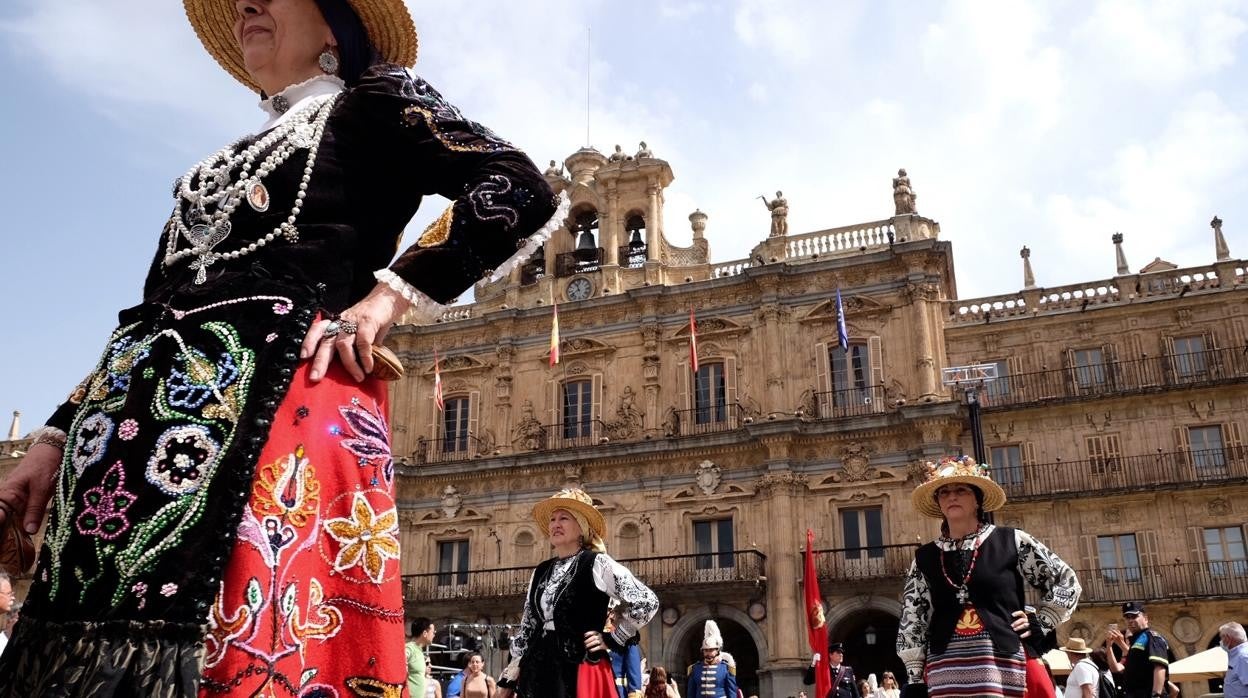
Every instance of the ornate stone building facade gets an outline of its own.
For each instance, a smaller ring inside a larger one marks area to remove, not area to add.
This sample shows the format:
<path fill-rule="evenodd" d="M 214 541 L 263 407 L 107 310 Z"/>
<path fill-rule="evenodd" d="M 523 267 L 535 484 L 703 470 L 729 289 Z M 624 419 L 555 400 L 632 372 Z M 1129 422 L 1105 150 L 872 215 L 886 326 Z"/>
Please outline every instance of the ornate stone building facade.
<path fill-rule="evenodd" d="M 1240 440 L 1248 411 L 1244 263 L 1226 255 L 1212 266 L 1181 270 L 1161 262 L 1103 281 L 1045 290 L 1028 278 L 1019 294 L 959 301 L 951 246 L 935 222 L 916 213 L 914 191 L 903 171 L 893 185 L 897 216 L 808 234 L 780 234 L 760 206 L 758 245 L 744 261 L 710 262 L 705 213 L 691 214 L 693 246 L 673 247 L 662 230 L 663 191 L 673 178 L 669 164 L 647 152 L 634 157 L 582 149 L 548 172 L 551 183 L 573 198 L 572 215 L 538 260 L 494 285 L 478 285 L 475 304 L 452 309 L 437 326 L 397 328 L 390 339 L 409 367 L 409 377 L 393 387 L 394 452 L 402 461 L 403 538 L 408 610 L 458 625 L 516 622 L 532 566 L 549 552 L 530 515 L 533 504 L 568 483 L 582 484 L 608 516 L 611 550 L 658 591 L 663 610 L 642 635 L 646 656 L 680 675 L 696 655 L 704 619 L 718 618 L 749 694 L 794 696 L 809 658 L 801 602 L 803 532 L 814 528 L 821 550 L 816 561 L 832 636 L 845 642 L 859 674 L 901 667 L 893 653 L 901 578 L 918 542 L 932 539 L 937 527 L 915 515 L 909 502 L 916 462 L 972 449 L 964 396 L 941 384 L 943 367 L 994 362 L 1001 376 L 984 393 L 983 427 L 995 469 L 1012 497 L 998 520 L 1027 527 L 1080 570 L 1087 592 L 1082 609 L 1064 631 L 1096 638 L 1124 599 L 1144 598 L 1181 656 L 1206 647 L 1219 624 L 1242 613 L 1248 598 L 1243 542 L 1248 470 Z M 560 302 L 561 362 L 548 365 L 552 299 Z M 447 410 L 438 413 L 432 400 L 434 346 L 440 351 Z M 849 351 L 838 347 L 835 291 L 840 288 L 848 327 Z M 690 365 L 691 314 L 697 320 L 698 373 Z"/>
<path fill-rule="evenodd" d="M 1143 600 L 1180 657 L 1216 644 L 1216 627 L 1227 620 L 1248 621 L 1248 564 L 1243 546 L 1248 507 L 1248 390 L 1248 286 L 1244 260 L 1232 260 L 1215 219 L 1215 263 L 1185 270 L 1158 260 L 1131 274 L 1117 236 L 1115 277 L 1053 289 L 1037 287 L 1025 248 L 1023 291 L 989 298 L 958 299 L 951 242 L 941 239 L 939 224 L 917 213 L 917 197 L 904 170 L 892 184 L 896 215 L 879 221 L 790 235 L 782 195 L 759 209 L 759 242 L 746 260 L 711 262 L 706 213 L 691 214 L 692 246 L 673 246 L 663 231 L 664 194 L 673 169 L 644 146 L 633 156 L 582 149 L 546 174 L 574 203 L 568 220 L 534 260 L 497 283 L 477 285 L 474 304 L 452 308 L 435 326 L 398 326 L 388 340 L 407 366 L 407 377 L 392 386 L 393 451 L 399 464 L 405 601 L 410 615 L 428 615 L 470 643 L 480 638 L 494 670 L 505 660 L 506 624 L 517 622 L 532 568 L 550 549 L 531 517 L 533 504 L 569 483 L 584 486 L 608 517 L 610 551 L 656 590 L 663 608 L 641 636 L 646 656 L 680 676 L 697 655 L 704 619 L 718 619 L 748 695 L 795 696 L 809 658 L 802 602 L 804 533 L 810 527 L 818 538 L 817 572 L 832 637 L 848 645 L 848 661 L 862 675 L 902 667 L 893 653 L 902 576 L 918 543 L 932 539 L 938 527 L 915 514 L 909 500 L 918 462 L 973 450 L 965 396 L 941 383 L 942 368 L 991 362 L 999 377 L 981 391 L 983 433 L 995 475 L 1011 498 L 996 520 L 1030 530 L 1078 569 L 1086 592 L 1079 611 L 1062 632 L 1098 640 L 1124 600 Z M 559 302 L 561 361 L 549 366 L 552 299 Z M 433 403 L 434 348 L 441 358 L 445 411 Z M 13 465 L 24 443 L 10 440 L 0 451 L 0 474 Z M 840 290 L 850 346 L 838 346 L 836 289 Z M 691 319 L 696 319 L 699 371 L 691 370 Z"/>

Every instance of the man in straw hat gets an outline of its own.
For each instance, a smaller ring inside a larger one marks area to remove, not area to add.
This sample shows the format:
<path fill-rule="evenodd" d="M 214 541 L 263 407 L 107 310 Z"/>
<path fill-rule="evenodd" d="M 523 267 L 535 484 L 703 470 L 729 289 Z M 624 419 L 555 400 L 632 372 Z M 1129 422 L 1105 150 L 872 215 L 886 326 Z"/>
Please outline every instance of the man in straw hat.
<path fill-rule="evenodd" d="M 0 696 L 144 696 L 174 698 L 196 695 L 397 695 L 405 683 L 399 532 L 386 380 L 398 377 L 403 367 L 382 343 L 390 327 L 405 314 L 419 325 L 483 277 L 502 278 L 563 224 L 566 210 L 527 155 L 463 114 L 410 70 L 417 56 L 417 34 L 404 0 L 183 0 L 188 20 L 208 53 L 246 88 L 261 94 L 256 129 L 198 162 L 174 183 L 172 212 L 160 227 L 140 304 L 125 311 L 94 372 L 50 418 L 17 468 L 0 485 L 0 531 L 14 521 L 35 528 L 52 500 L 45 541 L 26 609 L 0 665 Z M 418 240 L 395 258 L 406 225 L 427 195 L 443 195 L 452 203 Z M 191 81 L 185 94 L 205 116 L 226 122 Z M 84 291 L 117 281 L 102 267 L 100 279 L 84 281 Z"/>
<path fill-rule="evenodd" d="M 715 620 L 706 620 L 704 627 L 704 637 L 701 649 L 703 661 L 689 666 L 686 698 L 737 698 L 739 691 L 736 679 L 736 667 L 723 659 L 723 637 Z"/>
<path fill-rule="evenodd" d="M 904 696 L 970 696 L 988 693 L 1013 698 L 1053 694 L 1053 685 L 1038 658 L 1052 641 L 1056 627 L 1069 618 L 1082 591 L 1071 567 L 1023 530 L 994 526 L 986 516 L 1006 503 L 1005 491 L 990 478 L 987 468 L 966 455 L 926 464 L 925 475 L 911 499 L 918 512 L 942 521 L 940 538 L 919 548 L 905 580 L 897 649 L 909 672 Z M 1024 582 L 1042 591 L 1038 608 L 1025 607 Z"/>
<path fill-rule="evenodd" d="M 1065 646 L 1058 648 L 1066 653 L 1072 668 L 1065 685 L 1064 698 L 1095 698 L 1100 679 L 1100 673 L 1096 665 L 1091 658 L 1092 650 L 1083 638 L 1071 637 Z"/>

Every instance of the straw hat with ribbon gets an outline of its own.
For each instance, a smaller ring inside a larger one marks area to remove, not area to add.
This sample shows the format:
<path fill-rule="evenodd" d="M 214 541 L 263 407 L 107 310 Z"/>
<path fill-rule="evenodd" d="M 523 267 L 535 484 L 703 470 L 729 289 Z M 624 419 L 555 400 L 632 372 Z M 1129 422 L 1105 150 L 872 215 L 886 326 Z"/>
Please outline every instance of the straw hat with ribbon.
<path fill-rule="evenodd" d="M 1071 637 L 1068 641 L 1067 645 L 1059 648 L 1062 651 L 1075 654 L 1091 654 L 1093 650 L 1087 646 L 1085 639 L 1077 637 Z"/>
<path fill-rule="evenodd" d="M 382 61 L 408 67 L 415 65 L 418 49 L 418 37 L 415 26 L 404 0 L 344 0 L 357 13 Z M 262 89 L 249 75 L 245 67 L 241 50 L 233 34 L 233 27 L 238 15 L 233 0 L 183 0 L 188 19 L 208 53 L 231 75 L 257 93 Z"/>
<path fill-rule="evenodd" d="M 595 550 L 605 551 L 604 540 L 607 534 L 605 518 L 593 505 L 592 500 L 586 492 L 579 488 L 565 488 L 549 498 L 538 503 L 534 508 L 533 515 L 536 522 L 543 532 L 549 537 L 550 518 L 553 512 L 560 509 L 566 510 L 576 518 L 590 547 Z"/>
<path fill-rule="evenodd" d="M 943 485 L 960 483 L 976 487 L 983 493 L 982 509 L 987 513 L 1001 508 L 1007 502 L 1004 490 L 990 478 L 988 464 L 978 464 L 969 455 L 956 458 L 946 457 L 937 463 L 927 462 L 925 480 L 912 492 L 912 502 L 917 510 L 928 517 L 942 519 L 943 515 L 935 499 L 935 491 Z"/>

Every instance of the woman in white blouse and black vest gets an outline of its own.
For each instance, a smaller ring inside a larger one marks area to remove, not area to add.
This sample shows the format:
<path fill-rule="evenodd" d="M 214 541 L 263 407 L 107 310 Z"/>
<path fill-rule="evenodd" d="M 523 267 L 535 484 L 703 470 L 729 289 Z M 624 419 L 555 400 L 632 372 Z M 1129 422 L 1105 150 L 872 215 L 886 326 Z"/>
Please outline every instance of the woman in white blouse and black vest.
<path fill-rule="evenodd" d="M 614 681 L 607 655 L 608 648 L 621 649 L 654 615 L 658 607 L 657 597 L 626 568 L 606 554 L 604 539 L 607 533 L 605 519 L 582 489 L 565 489 L 534 507 L 534 518 L 545 531 L 557 556 L 537 565 L 527 593 L 520 630 L 510 645 L 513 659 L 499 680 L 499 698 L 510 698 L 513 694 L 525 698 L 599 698 L 599 690 L 610 690 L 600 698 L 615 694 Z M 611 599 L 616 601 L 617 620 L 611 633 L 603 634 Z"/>
<path fill-rule="evenodd" d="M 940 538 L 919 548 L 904 585 L 897 652 L 908 668 L 909 681 L 902 693 L 907 698 L 999 695 L 1008 698 L 1054 695 L 1053 685 L 1037 658 L 1054 645 L 1054 630 L 1073 613 L 1082 590 L 1071 567 L 1023 530 L 995 526 L 988 522 L 987 514 L 1005 505 L 1005 492 L 989 477 L 987 467 L 965 456 L 927 464 L 927 478 L 915 490 L 911 499 L 920 513 L 943 520 Z M 1038 608 L 1025 607 L 1024 582 L 1043 593 Z"/>

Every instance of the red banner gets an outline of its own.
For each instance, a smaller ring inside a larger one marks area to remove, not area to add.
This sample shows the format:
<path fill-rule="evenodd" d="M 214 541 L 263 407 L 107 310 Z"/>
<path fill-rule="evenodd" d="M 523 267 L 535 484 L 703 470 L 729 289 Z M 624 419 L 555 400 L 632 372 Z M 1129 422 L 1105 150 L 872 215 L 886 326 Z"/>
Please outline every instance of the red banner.
<path fill-rule="evenodd" d="M 808 529 L 806 535 L 805 568 L 803 580 L 809 644 L 812 650 L 819 658 L 815 668 L 816 685 L 815 696 L 822 698 L 829 695 L 832 685 L 830 670 L 828 664 L 828 630 L 826 626 L 824 609 L 820 592 L 813 550 L 814 536 L 813 530 Z"/>

